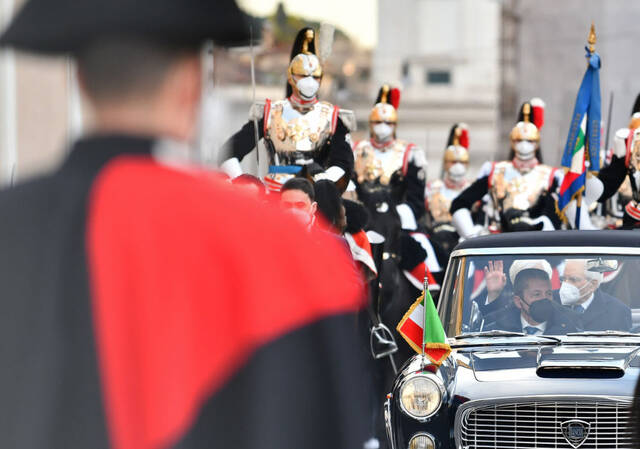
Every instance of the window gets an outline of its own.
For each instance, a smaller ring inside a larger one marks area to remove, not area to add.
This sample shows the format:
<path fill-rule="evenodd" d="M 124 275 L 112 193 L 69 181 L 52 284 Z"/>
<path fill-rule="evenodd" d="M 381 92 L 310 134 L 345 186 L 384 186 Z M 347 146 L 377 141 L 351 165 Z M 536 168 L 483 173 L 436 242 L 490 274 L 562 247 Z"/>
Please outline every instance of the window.
<path fill-rule="evenodd" d="M 451 76 L 450 71 L 446 70 L 427 70 L 426 83 L 429 84 L 451 84 Z"/>

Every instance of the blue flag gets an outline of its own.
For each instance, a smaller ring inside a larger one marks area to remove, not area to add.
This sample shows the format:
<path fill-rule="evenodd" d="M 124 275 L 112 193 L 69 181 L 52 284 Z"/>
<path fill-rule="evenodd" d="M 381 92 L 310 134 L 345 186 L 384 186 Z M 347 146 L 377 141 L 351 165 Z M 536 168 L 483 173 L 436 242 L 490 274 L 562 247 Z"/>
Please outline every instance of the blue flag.
<path fill-rule="evenodd" d="M 568 169 L 560 188 L 559 202 L 559 208 L 562 212 L 574 197 L 583 193 L 586 177 L 586 166 L 585 161 L 587 157 L 590 162 L 589 170 L 599 172 L 600 158 L 600 136 L 601 104 L 599 80 L 599 70 L 601 66 L 600 56 L 595 52 L 591 52 L 587 47 L 588 66 L 579 89 L 572 117 L 571 124 L 561 163 Z"/>

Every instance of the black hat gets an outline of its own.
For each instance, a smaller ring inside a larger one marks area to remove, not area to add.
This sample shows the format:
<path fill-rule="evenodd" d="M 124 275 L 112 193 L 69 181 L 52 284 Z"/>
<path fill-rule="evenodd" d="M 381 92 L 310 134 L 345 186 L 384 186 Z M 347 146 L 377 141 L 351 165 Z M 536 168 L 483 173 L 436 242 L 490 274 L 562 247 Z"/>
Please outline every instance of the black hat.
<path fill-rule="evenodd" d="M 34 52 L 51 54 L 76 53 L 86 45 L 106 37 L 141 37 L 177 46 L 196 47 L 209 38 L 218 44 L 227 46 L 243 44 L 249 42 L 249 29 L 246 15 L 239 10 L 234 0 L 28 0 L 0 37 L 0 45 Z"/>

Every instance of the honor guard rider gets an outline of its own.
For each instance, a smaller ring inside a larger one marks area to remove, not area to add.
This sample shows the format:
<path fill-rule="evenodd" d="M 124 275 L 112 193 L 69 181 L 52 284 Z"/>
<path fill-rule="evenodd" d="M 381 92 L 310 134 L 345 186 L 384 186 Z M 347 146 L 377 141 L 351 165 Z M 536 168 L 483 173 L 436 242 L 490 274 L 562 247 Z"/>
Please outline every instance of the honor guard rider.
<path fill-rule="evenodd" d="M 540 129 L 543 123 L 544 104 L 538 98 L 522 105 L 519 115 L 520 119 L 510 134 L 511 149 L 510 160 L 485 163 L 478 179 L 453 200 L 451 210 L 453 223 L 462 238 L 467 238 L 477 235 L 483 231 L 483 226 L 473 224 L 470 209 L 474 203 L 489 194 L 488 214 L 490 232 L 507 232 L 521 230 L 551 230 L 560 228 L 561 222 L 555 211 L 555 201 L 551 194 L 561 184 L 562 172 L 553 167 L 540 163 Z"/>
<path fill-rule="evenodd" d="M 307 175 L 312 175 L 314 180 L 328 179 L 339 184 L 341 191 L 345 189 L 353 169 L 353 158 L 349 131 L 355 130 L 355 117 L 352 111 L 344 110 L 330 103 L 318 99 L 317 95 L 323 75 L 323 64 L 331 50 L 324 50 L 320 58 L 315 49 L 331 49 L 329 32 L 322 34 L 317 48 L 314 29 L 304 28 L 298 34 L 295 40 L 287 73 L 287 99 L 275 101 L 268 99 L 252 106 L 249 121 L 225 143 L 224 148 L 231 157 L 220 166 L 232 178 L 243 173 L 239 162 L 256 147 L 256 135 L 264 140 L 269 156 L 269 168 L 264 180 L 270 191 L 278 191 L 285 182 L 300 173 L 304 166 Z"/>
<path fill-rule="evenodd" d="M 377 98 L 369 116 L 369 124 L 370 138 L 357 143 L 354 148 L 355 162 L 355 180 L 361 189 L 375 189 L 380 188 L 390 190 L 397 188 L 403 191 L 401 202 L 397 207 L 402 223 L 402 228 L 408 230 L 415 230 L 424 213 L 424 199 L 426 159 L 423 150 L 412 143 L 396 138 L 396 131 L 398 120 L 398 110 L 400 99 L 400 90 L 385 84 L 380 88 Z"/>
<path fill-rule="evenodd" d="M 0 448 L 128 449 L 275 448 L 284 449 L 359 448 L 369 436 L 367 367 L 357 335 L 356 317 L 363 304 L 362 282 L 343 246 L 332 237 L 311 232 L 279 210 L 221 179 L 188 164 L 166 164 L 167 138 L 189 152 L 198 127 L 205 54 L 202 44 L 246 44 L 249 35 L 244 13 L 230 0 L 27 0 L 0 38 L 1 46 L 75 60 L 85 107 L 90 108 L 92 121 L 89 133 L 74 143 L 62 165 L 52 172 L 0 191 L 0 283 L 3 297 L 0 307 L 0 398 Z M 31 124 L 30 132 L 39 132 L 38 124 Z"/>
<path fill-rule="evenodd" d="M 443 158 L 443 178 L 427 183 L 425 196 L 429 228 L 432 233 L 444 230 L 455 232 L 455 228 L 452 226 L 450 210 L 451 203 L 465 188 L 469 186 L 469 182 L 466 176 L 469 162 L 469 135 L 468 126 L 464 123 L 456 123 L 451 129 Z"/>
<path fill-rule="evenodd" d="M 439 267 L 431 266 L 430 268 L 436 279 L 445 273 L 442 267 L 446 267 L 451 252 L 459 240 L 459 236 L 452 222 L 450 211 L 451 203 L 470 183 L 466 176 L 469 162 L 469 133 L 468 126 L 464 123 L 457 123 L 452 126 L 444 153 L 443 159 L 442 178 L 427 183 L 425 194 L 426 218 L 429 240 L 435 252 Z M 475 210 L 472 214 L 475 221 Z"/>
<path fill-rule="evenodd" d="M 616 199 L 612 213 L 623 219 L 621 225 L 623 229 L 640 227 L 640 95 L 637 95 L 628 127 L 617 130 L 614 138 L 613 153 L 611 163 L 599 172 L 598 177 L 604 184 L 604 190 L 598 201 L 603 202 L 609 199 Z M 619 213 L 618 208 L 622 209 Z"/>

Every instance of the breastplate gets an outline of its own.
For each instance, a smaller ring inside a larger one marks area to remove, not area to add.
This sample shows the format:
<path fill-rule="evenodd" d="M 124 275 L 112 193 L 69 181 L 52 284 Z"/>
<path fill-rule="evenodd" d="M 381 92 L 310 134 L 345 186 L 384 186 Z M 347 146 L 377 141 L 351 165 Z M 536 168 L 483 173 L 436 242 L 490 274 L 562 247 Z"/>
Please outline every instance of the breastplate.
<path fill-rule="evenodd" d="M 313 162 L 319 155 L 322 148 L 333 132 L 337 118 L 336 108 L 328 102 L 317 102 L 310 110 L 303 112 L 294 109 L 289 100 L 282 100 L 265 105 L 265 137 L 271 144 L 277 158 L 278 165 L 304 165 Z"/>
<path fill-rule="evenodd" d="M 357 177 L 358 183 L 369 182 L 378 182 L 383 185 L 388 185 L 392 175 L 398 170 L 402 170 L 406 151 L 409 144 L 405 141 L 397 140 L 387 147 L 383 148 L 375 148 L 369 139 L 358 143 L 354 151 L 355 162 L 354 167 Z"/>
<path fill-rule="evenodd" d="M 550 179 L 552 172 L 552 167 L 540 164 L 536 166 L 528 172 L 523 174 L 514 167 L 511 161 L 503 161 L 495 164 L 491 180 L 490 192 L 495 200 L 500 211 L 504 211 L 513 208 L 520 210 L 525 210 L 534 205 L 542 193 L 548 188 Z"/>
<path fill-rule="evenodd" d="M 467 187 L 468 183 L 466 183 L 459 189 L 452 189 L 447 187 L 443 180 L 436 180 L 428 185 L 427 192 L 428 209 L 435 223 L 450 223 L 452 218 L 451 219 L 450 209 L 452 201 Z"/>

